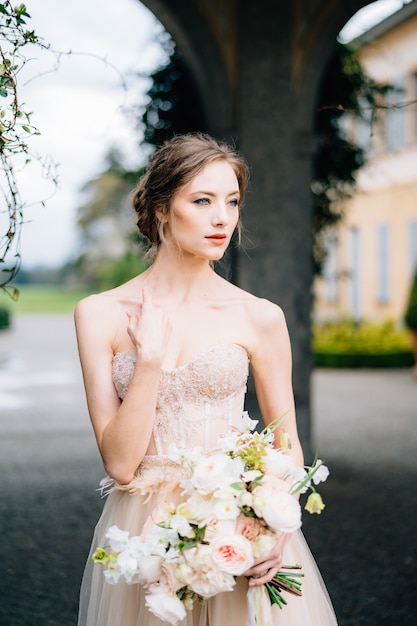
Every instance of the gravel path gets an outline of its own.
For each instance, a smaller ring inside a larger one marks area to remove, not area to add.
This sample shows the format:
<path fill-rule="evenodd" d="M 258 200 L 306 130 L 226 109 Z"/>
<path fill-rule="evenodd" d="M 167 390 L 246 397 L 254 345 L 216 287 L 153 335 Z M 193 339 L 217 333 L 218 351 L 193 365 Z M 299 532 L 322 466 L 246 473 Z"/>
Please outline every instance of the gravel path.
<path fill-rule="evenodd" d="M 96 489 L 102 470 L 86 411 L 71 316 L 24 316 L 16 319 L 13 328 L 0 334 L 0 468 L 3 488 L 0 503 L 0 551 L 3 566 L 0 575 L 0 626 L 75 626 L 79 585 L 93 527 L 103 504 Z M 316 370 L 312 380 L 315 442 L 330 468 L 331 476 L 322 491 L 328 506 L 321 516 L 305 516 L 304 531 L 325 579 L 339 619 L 339 626 L 390 626 L 394 623 L 409 626 L 416 624 L 417 498 L 415 486 L 417 478 L 417 382 L 408 371 L 354 371 Z"/>

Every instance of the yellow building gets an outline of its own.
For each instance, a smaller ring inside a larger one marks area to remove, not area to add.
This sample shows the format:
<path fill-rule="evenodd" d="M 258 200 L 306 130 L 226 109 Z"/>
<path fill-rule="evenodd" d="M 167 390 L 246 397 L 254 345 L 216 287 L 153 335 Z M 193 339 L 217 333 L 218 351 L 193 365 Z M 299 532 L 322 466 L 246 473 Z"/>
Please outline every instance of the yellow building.
<path fill-rule="evenodd" d="M 360 49 L 360 60 L 366 73 L 378 82 L 397 86 L 398 90 L 388 92 L 383 108 L 377 111 L 377 120 L 374 124 L 361 122 L 355 124 L 353 141 L 367 148 L 367 163 L 358 173 L 356 194 L 346 203 L 344 224 L 329 236 L 329 252 L 323 276 L 315 285 L 315 319 L 330 319 L 348 315 L 360 319 L 380 320 L 387 319 L 402 320 L 413 273 L 417 268 L 417 2 L 411 2 L 353 42 Z"/>

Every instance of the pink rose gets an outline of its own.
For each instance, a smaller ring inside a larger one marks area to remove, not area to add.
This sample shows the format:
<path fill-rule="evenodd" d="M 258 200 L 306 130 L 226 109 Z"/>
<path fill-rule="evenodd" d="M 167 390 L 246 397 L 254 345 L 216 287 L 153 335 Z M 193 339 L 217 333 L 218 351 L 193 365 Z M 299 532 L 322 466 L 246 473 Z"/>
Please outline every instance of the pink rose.
<path fill-rule="evenodd" d="M 220 537 L 211 543 L 212 559 L 218 568 L 223 571 L 234 576 L 241 575 L 254 564 L 254 558 L 252 554 L 252 547 L 250 541 L 240 534 L 228 535 Z"/>
<path fill-rule="evenodd" d="M 236 525 L 236 532 L 245 537 L 248 541 L 253 542 L 265 529 L 264 525 L 262 524 L 260 520 L 254 517 L 247 517 L 243 515 L 240 515 L 237 520 Z"/>

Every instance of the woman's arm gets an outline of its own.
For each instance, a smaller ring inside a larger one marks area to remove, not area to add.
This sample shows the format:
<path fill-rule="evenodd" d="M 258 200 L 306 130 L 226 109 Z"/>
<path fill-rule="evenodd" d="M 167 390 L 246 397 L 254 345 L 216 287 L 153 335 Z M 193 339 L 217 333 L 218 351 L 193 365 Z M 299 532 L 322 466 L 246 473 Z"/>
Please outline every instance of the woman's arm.
<path fill-rule="evenodd" d="M 279 437 L 283 429 L 291 436 L 292 447 L 289 452 L 296 464 L 302 467 L 304 464 L 304 460 L 297 429 L 294 399 L 292 383 L 292 360 L 290 340 L 284 315 L 279 307 L 265 300 L 261 300 L 257 316 L 256 339 L 251 350 L 251 365 L 253 373 L 257 398 L 263 420 L 266 425 L 279 418 L 284 416 L 280 422 L 280 428 L 276 432 L 277 445 L 279 445 Z"/>
<path fill-rule="evenodd" d="M 297 429 L 292 383 L 292 361 L 290 341 L 284 314 L 279 307 L 265 300 L 260 300 L 258 304 L 256 313 L 254 342 L 251 351 L 251 365 L 254 377 L 257 399 L 265 425 L 267 425 L 283 416 L 280 422 L 280 427 L 275 431 L 277 448 L 279 444 L 280 434 L 284 431 L 290 435 L 292 447 L 287 453 L 291 455 L 296 465 L 303 466 L 304 460 Z M 250 577 L 249 585 L 261 585 L 271 580 L 282 565 L 282 556 L 285 545 L 291 534 L 280 534 L 275 547 L 268 556 L 258 560 L 256 564 L 245 574 Z"/>
<path fill-rule="evenodd" d="M 81 301 L 76 307 L 75 320 L 79 351 L 89 412 L 100 452 L 106 472 L 117 482 L 126 483 L 131 481 L 137 468 L 147 451 L 152 434 L 161 368 L 170 331 L 169 325 L 162 311 L 154 306 L 145 292 L 140 314 L 131 312 L 126 319 L 126 330 L 136 351 L 137 360 L 133 376 L 123 402 L 119 400 L 112 381 L 113 340 L 120 325 L 120 312 L 105 300 L 106 296 L 92 296 Z"/>

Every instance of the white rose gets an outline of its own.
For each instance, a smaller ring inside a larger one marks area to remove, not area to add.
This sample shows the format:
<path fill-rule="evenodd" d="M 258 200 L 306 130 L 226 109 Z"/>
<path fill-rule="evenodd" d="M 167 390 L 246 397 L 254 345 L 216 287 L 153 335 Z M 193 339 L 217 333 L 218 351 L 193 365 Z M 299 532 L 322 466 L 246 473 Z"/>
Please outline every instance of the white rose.
<path fill-rule="evenodd" d="M 226 535 L 233 534 L 235 530 L 236 525 L 234 520 L 230 519 L 223 519 L 221 520 L 214 520 L 209 523 L 206 527 L 205 534 L 204 536 L 206 541 L 211 542 L 220 537 Z"/>
<path fill-rule="evenodd" d="M 283 479 L 285 479 L 290 472 L 294 468 L 294 464 L 292 460 L 288 455 L 273 448 L 266 448 L 266 454 L 261 461 L 266 474 L 271 474 Z"/>
<path fill-rule="evenodd" d="M 189 586 L 195 593 L 205 598 L 209 598 L 224 592 L 231 591 L 234 587 L 236 582 L 234 576 L 218 569 L 219 568 L 211 566 L 213 567 L 198 572 L 195 576 L 190 578 Z"/>
<path fill-rule="evenodd" d="M 181 503 L 177 508 L 177 514 L 180 515 L 188 520 L 188 522 L 203 526 L 209 523 L 213 517 L 213 510 L 210 501 L 205 499 L 197 492 L 193 492 L 193 494 L 187 498 L 185 502 Z"/>
<path fill-rule="evenodd" d="M 227 486 L 239 479 L 239 475 L 236 471 L 238 466 L 234 464 L 232 459 L 223 454 L 213 454 L 206 458 L 196 465 L 191 481 L 193 487 L 203 495 L 210 494 L 219 489 L 223 485 Z"/>
<path fill-rule="evenodd" d="M 254 561 L 251 542 L 242 535 L 231 535 L 220 537 L 212 542 L 210 545 L 213 561 L 219 569 L 234 576 L 238 576 L 242 574 L 253 565 Z"/>
<path fill-rule="evenodd" d="M 266 476 L 259 487 L 255 488 L 252 495 L 253 497 L 252 505 L 255 512 L 258 517 L 262 517 L 269 526 L 275 531 L 280 531 L 286 533 L 293 532 L 301 527 L 301 508 L 297 499 L 288 493 L 288 485 L 283 481 L 273 476 Z"/>
<path fill-rule="evenodd" d="M 297 499 L 288 493 L 281 492 L 274 495 L 269 504 L 264 510 L 264 514 L 263 516 L 267 524 L 276 531 L 280 531 L 284 533 L 291 533 L 300 528 L 301 526 L 301 508 Z"/>
<path fill-rule="evenodd" d="M 148 608 L 156 617 L 175 626 L 179 620 L 180 621 L 184 619 L 186 615 L 186 611 L 184 605 L 175 594 L 159 593 L 151 593 L 146 595 L 145 602 Z"/>
<path fill-rule="evenodd" d="M 110 546 L 113 551 L 117 552 L 121 552 L 125 547 L 128 541 L 129 537 L 129 531 L 124 531 L 120 529 L 115 525 L 113 525 L 107 530 L 106 537 L 109 541 Z"/>
<path fill-rule="evenodd" d="M 258 517 L 263 517 L 262 512 L 263 509 L 268 506 L 271 497 L 277 493 L 284 492 L 288 492 L 289 488 L 288 484 L 284 481 L 273 475 L 265 475 L 259 485 L 252 491 L 252 505 Z"/>

